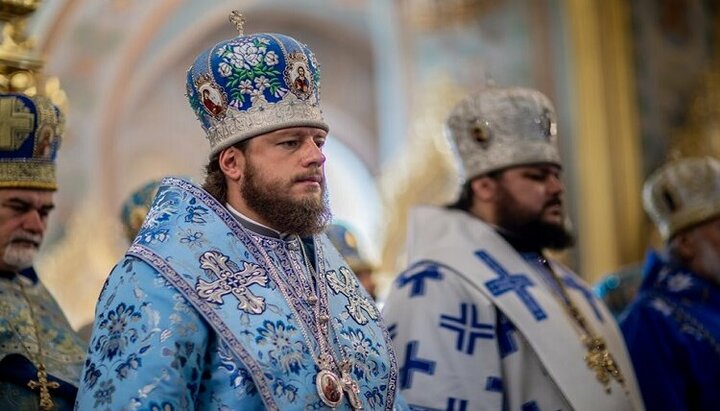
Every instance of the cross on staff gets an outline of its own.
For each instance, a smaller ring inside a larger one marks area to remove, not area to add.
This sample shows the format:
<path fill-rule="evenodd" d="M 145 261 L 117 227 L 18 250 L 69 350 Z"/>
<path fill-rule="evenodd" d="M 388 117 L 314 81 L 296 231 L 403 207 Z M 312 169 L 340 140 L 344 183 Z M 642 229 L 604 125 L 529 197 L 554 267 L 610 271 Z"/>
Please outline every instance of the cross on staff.
<path fill-rule="evenodd" d="M 232 10 L 229 16 L 229 18 L 230 22 L 234 24 L 240 36 L 244 34 L 244 28 L 245 20 L 241 12 L 237 10 Z"/>
<path fill-rule="evenodd" d="M 49 389 L 57 389 L 61 386 L 58 382 L 52 381 L 48 381 L 47 377 L 47 373 L 43 364 L 40 364 L 37 371 L 38 381 L 30 380 L 27 385 L 32 390 L 40 389 L 40 409 L 43 411 L 51 411 L 54 407 L 54 403 L 50 395 Z"/>

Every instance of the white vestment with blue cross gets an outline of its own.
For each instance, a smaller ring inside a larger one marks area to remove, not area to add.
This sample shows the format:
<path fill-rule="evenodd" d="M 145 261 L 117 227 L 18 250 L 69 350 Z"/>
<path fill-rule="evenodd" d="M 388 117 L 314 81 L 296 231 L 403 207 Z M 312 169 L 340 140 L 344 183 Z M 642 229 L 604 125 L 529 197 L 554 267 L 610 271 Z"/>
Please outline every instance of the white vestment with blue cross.
<path fill-rule="evenodd" d="M 383 310 L 400 366 L 399 387 L 408 404 L 415 409 L 464 411 L 477 410 L 644 410 L 624 343 L 612 316 L 602 302 L 592 295 L 589 286 L 567 268 L 551 261 L 553 270 L 564 284 L 570 298 L 595 332 L 602 335 L 625 378 L 625 387 L 612 380 L 609 394 L 585 362 L 586 350 L 572 321 L 568 316 L 546 267 L 538 262 L 538 255 L 521 255 L 489 226 L 465 212 L 426 206 L 413 210 L 408 238 L 409 266 L 394 282 Z"/>
<path fill-rule="evenodd" d="M 318 349 L 313 317 L 317 306 L 330 317 L 330 347 L 336 359 L 350 361 L 350 375 L 357 382 L 364 410 L 406 409 L 397 391 L 398 368 L 388 333 L 376 307 L 324 234 L 307 239 L 287 238 L 249 224 L 198 187 L 179 179 L 165 179 L 145 222 L 130 250 L 109 276 L 97 304 L 95 323 L 81 379 L 77 402 L 77 410 L 305 410 L 329 409 L 320 399 L 315 381 L 319 369 L 313 355 Z M 312 276 L 308 265 L 304 264 L 302 248 L 308 242 L 318 276 Z M 314 280 L 319 301 L 313 305 L 307 295 Z M 345 399 L 335 409 L 351 409 Z"/>

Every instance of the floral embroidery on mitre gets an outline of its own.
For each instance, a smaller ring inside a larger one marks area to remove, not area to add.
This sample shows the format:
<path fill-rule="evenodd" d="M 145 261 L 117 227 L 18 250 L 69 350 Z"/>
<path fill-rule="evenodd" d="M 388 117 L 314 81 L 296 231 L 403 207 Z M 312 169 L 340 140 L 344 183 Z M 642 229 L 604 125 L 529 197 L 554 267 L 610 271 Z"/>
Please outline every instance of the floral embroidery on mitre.
<path fill-rule="evenodd" d="M 206 133 L 211 147 L 211 157 L 224 148 L 251 137 L 281 128 L 306 126 L 329 129 L 322 116 L 319 95 L 319 71 L 318 64 L 311 50 L 305 45 L 286 35 L 270 33 L 258 33 L 238 37 L 220 42 L 200 55 L 188 71 L 186 87 L 188 101 Z"/>

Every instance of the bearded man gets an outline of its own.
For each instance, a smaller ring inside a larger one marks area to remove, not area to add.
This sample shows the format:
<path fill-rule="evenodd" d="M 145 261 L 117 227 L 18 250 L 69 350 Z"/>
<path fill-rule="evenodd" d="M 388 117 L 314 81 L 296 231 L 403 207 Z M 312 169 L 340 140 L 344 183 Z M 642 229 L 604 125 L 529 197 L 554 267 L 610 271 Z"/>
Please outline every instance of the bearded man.
<path fill-rule="evenodd" d="M 188 72 L 187 95 L 211 143 L 210 157 L 203 189 L 181 179 L 165 179 L 138 235 L 126 255 L 109 276 L 97 306 L 96 318 L 78 401 L 78 409 L 226 409 L 230 410 L 361 409 L 390 409 L 404 407 L 396 391 L 397 367 L 389 336 L 372 301 L 323 232 L 330 218 L 324 171 L 327 125 L 321 115 L 317 83 L 308 97 L 294 89 L 289 75 L 299 64 L 311 71 L 310 82 L 319 79 L 317 62 L 308 47 L 286 35 L 264 33 L 240 36 L 217 44 L 199 56 Z M 212 86 L 225 99 L 220 110 L 207 110 L 198 91 Z M 252 98 L 239 92 L 239 83 L 254 88 Z M 243 66 L 253 63 L 254 71 Z"/>
<path fill-rule="evenodd" d="M 26 33 L 3 30 L 0 64 L 0 72 L 4 81 L 0 82 L 0 410 L 31 411 L 64 411 L 73 409 L 85 350 L 85 343 L 75 334 L 57 302 L 44 286 L 35 269 L 36 257 L 43 242 L 51 213 L 55 207 L 55 194 L 58 187 L 56 176 L 56 161 L 65 128 L 65 118 L 61 106 L 45 95 L 44 64 L 31 42 L 15 43 L 14 38 L 26 38 Z M 27 15 L 13 17 L 14 9 L 3 7 L 2 18 L 5 28 L 24 27 Z M 18 82 L 7 80 L 17 78 L 25 79 Z"/>
<path fill-rule="evenodd" d="M 30 96 L 2 91 L 0 95 L 0 107 L 9 109 L 2 112 L 0 123 L 12 124 L 14 118 L 28 117 L 31 127 L 24 129 L 18 125 L 15 130 L 22 138 L 17 146 L 8 145 L 0 148 L 0 315 L 0 409 L 25 410 L 69 410 L 73 407 L 86 345 L 72 329 L 58 304 L 41 282 L 33 266 L 44 237 L 50 214 L 54 207 L 54 196 L 57 186 L 55 174 L 55 161 L 62 134 L 64 119 L 59 108 L 43 96 Z M 32 149 L 38 143 L 39 135 L 38 130 L 41 126 L 45 130 L 50 130 L 51 152 L 47 156 Z"/>
<path fill-rule="evenodd" d="M 454 108 L 447 121 L 447 128 L 467 178 L 458 201 L 445 208 L 419 207 L 412 213 L 408 238 L 409 267 L 395 280 L 382 314 L 389 325 L 400 364 L 400 389 L 410 405 L 419 409 L 472 410 L 643 410 L 636 382 L 620 333 L 610 313 L 576 274 L 545 256 L 544 249 L 560 250 L 572 245 L 572 237 L 565 227 L 562 196 L 561 168 L 554 111 L 548 99 L 536 90 L 491 87 L 469 96 Z"/>
<path fill-rule="evenodd" d="M 720 161 L 711 157 L 699 158 L 686 158 L 666 164 L 647 179 L 643 194 L 645 209 L 658 228 L 666 244 L 665 249 L 648 253 L 643 270 L 643 280 L 637 297 L 620 321 L 647 408 L 655 410 L 696 410 L 715 409 L 720 401 L 720 265 Z"/>

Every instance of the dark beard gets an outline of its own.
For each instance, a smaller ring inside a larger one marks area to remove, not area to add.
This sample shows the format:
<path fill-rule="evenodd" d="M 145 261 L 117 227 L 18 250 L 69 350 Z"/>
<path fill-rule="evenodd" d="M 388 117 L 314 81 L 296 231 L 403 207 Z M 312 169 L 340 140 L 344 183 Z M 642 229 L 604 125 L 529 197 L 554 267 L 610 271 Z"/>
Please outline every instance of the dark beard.
<path fill-rule="evenodd" d="M 513 197 L 508 192 L 504 191 L 498 203 L 497 214 L 498 225 L 504 230 L 502 234 L 517 251 L 539 251 L 543 249 L 558 251 L 566 249 L 574 245 L 574 237 L 563 225 L 541 221 L 541 214 L 534 214 L 521 208 Z M 560 201 L 559 197 L 550 201 L 545 206 L 553 205 Z"/>
<path fill-rule="evenodd" d="M 322 197 L 320 201 L 310 198 L 304 198 L 298 201 L 288 197 L 284 188 L 277 182 L 260 184 L 257 170 L 247 161 L 244 172 L 244 180 L 240 187 L 242 196 L 249 207 L 259 215 L 274 228 L 285 234 L 294 234 L 303 237 L 321 233 L 332 218 L 324 179 L 322 185 Z"/>

